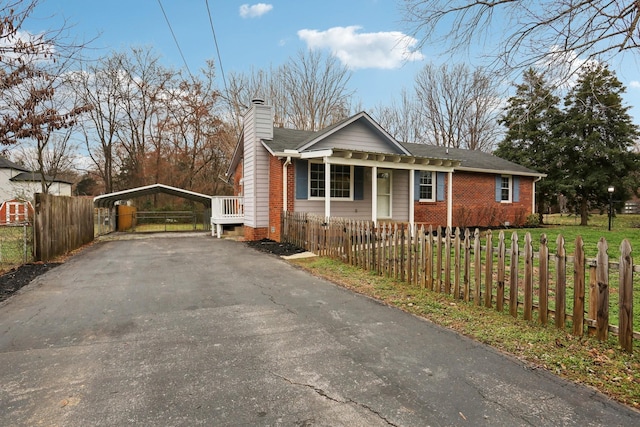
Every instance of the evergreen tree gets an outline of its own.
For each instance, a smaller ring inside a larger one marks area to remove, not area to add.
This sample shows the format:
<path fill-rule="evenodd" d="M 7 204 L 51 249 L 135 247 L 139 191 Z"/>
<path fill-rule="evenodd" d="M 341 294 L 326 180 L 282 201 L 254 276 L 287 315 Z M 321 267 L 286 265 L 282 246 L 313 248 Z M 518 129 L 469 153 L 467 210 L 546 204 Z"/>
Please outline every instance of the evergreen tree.
<path fill-rule="evenodd" d="M 640 164 L 638 155 L 632 149 L 639 132 L 628 113 L 629 107 L 623 105 L 622 95 L 626 89 L 611 70 L 605 65 L 598 63 L 588 63 L 578 77 L 577 84 L 571 88 L 565 99 L 565 115 L 558 127 L 559 134 L 557 163 L 553 165 L 560 171 L 559 188 L 568 198 L 568 203 L 581 215 L 581 225 L 587 225 L 589 209 L 605 208 L 609 199 L 607 187 L 612 185 L 616 188 L 615 196 L 617 200 L 623 201 L 627 199 L 631 191 L 635 191 L 638 187 L 637 171 Z"/>
<path fill-rule="evenodd" d="M 557 175 L 554 163 L 554 130 L 558 124 L 562 113 L 558 107 L 560 99 L 553 94 L 553 89 L 545 80 L 543 75 L 538 73 L 533 69 L 528 69 L 523 76 L 523 83 L 516 86 L 516 94 L 509 99 L 504 113 L 500 118 L 500 123 L 507 128 L 505 137 L 496 150 L 495 155 L 546 174 L 546 178 L 539 182 L 536 186 L 539 218 L 542 222 L 542 214 L 548 205 L 553 202 L 557 194 Z"/>

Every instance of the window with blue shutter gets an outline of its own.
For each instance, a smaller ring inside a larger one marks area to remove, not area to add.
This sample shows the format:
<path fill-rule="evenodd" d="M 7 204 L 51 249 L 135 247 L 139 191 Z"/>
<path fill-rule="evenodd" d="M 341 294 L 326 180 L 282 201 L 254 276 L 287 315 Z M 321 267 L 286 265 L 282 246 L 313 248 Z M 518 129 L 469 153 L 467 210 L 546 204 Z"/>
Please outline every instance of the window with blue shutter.
<path fill-rule="evenodd" d="M 444 201 L 445 199 L 445 173 L 440 171 L 437 175 L 436 186 L 437 184 L 437 201 Z"/>
<path fill-rule="evenodd" d="M 296 199 L 308 199 L 308 160 L 295 160 L 295 171 L 296 195 Z"/>
<path fill-rule="evenodd" d="M 519 198 L 519 191 L 512 188 L 514 182 L 517 182 L 517 178 L 513 179 L 510 175 L 496 175 L 495 184 L 495 198 L 496 202 L 510 202 L 514 199 Z"/>
<path fill-rule="evenodd" d="M 364 179 L 365 175 L 363 166 L 354 166 L 354 200 L 364 200 Z"/>

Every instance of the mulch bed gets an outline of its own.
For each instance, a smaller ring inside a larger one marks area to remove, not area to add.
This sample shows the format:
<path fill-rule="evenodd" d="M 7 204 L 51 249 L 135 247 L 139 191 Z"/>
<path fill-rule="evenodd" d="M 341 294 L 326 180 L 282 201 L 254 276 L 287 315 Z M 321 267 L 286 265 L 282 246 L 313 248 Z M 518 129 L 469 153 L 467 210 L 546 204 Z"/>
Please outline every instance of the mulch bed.
<path fill-rule="evenodd" d="M 0 302 L 6 299 L 21 288 L 28 284 L 38 276 L 61 264 L 59 263 L 28 263 L 12 269 L 4 273 L 0 277 Z"/>
<path fill-rule="evenodd" d="M 268 239 L 260 239 L 262 240 L 250 241 L 246 242 L 247 245 L 259 251 L 274 254 L 280 256 L 284 256 L 293 255 L 299 253 L 305 252 L 305 249 L 296 246 L 288 243 L 282 243 L 278 242 Z"/>

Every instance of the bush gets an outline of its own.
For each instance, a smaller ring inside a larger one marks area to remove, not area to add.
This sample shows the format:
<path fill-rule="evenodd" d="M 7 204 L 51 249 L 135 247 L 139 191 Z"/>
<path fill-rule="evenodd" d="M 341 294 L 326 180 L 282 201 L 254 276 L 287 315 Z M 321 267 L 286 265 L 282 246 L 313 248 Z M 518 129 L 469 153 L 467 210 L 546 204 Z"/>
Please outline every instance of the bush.
<path fill-rule="evenodd" d="M 540 215 L 538 213 L 534 213 L 529 215 L 528 215 L 526 219 L 525 226 L 529 228 L 535 227 L 539 227 L 541 223 L 540 219 Z"/>

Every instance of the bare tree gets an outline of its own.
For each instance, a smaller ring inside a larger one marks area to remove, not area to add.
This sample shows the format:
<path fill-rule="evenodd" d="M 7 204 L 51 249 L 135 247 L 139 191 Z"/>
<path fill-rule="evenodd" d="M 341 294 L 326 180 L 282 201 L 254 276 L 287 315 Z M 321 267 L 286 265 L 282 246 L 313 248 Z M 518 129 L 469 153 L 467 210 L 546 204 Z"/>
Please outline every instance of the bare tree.
<path fill-rule="evenodd" d="M 299 51 L 296 57 L 292 57 L 283 65 L 267 70 L 253 70 L 248 74 L 239 73 L 231 75 L 227 99 L 236 118 L 235 122 L 239 125 L 241 115 L 248 106 L 249 101 L 256 96 L 264 98 L 274 109 L 274 124 L 281 127 L 292 127 L 304 130 L 319 130 L 347 117 L 351 112 L 351 104 L 353 93 L 348 87 L 350 72 L 347 68 L 339 64 L 338 60 L 330 55 L 325 55 L 318 51 Z"/>
<path fill-rule="evenodd" d="M 438 67 L 428 63 L 415 78 L 416 97 L 422 126 L 423 141 L 436 145 L 486 151 L 491 151 L 498 131 L 497 118 L 499 112 L 496 85 L 493 79 L 481 69 L 472 72 L 464 65 L 456 65 L 450 68 L 446 64 Z"/>
<path fill-rule="evenodd" d="M 415 96 L 414 96 L 405 89 L 401 90 L 399 102 L 393 99 L 390 105 L 379 105 L 374 108 L 372 115 L 380 125 L 399 141 L 419 143 L 428 143 L 429 141 L 425 138 L 424 131 L 420 118 L 420 107 Z"/>
<path fill-rule="evenodd" d="M 348 116 L 350 98 L 353 92 L 346 88 L 350 79 L 349 69 L 341 65 L 336 57 L 313 51 L 300 51 L 296 58 L 290 58 L 279 70 L 279 76 L 282 80 L 285 92 L 288 96 L 288 120 L 294 128 L 315 131 L 328 126 Z"/>
<path fill-rule="evenodd" d="M 114 191 L 114 175 L 115 171 L 114 152 L 117 141 L 117 131 L 120 126 L 123 113 L 120 108 L 121 101 L 119 88 L 121 79 L 121 71 L 117 55 L 112 55 L 100 60 L 96 63 L 89 63 L 81 70 L 73 75 L 73 82 L 75 90 L 85 103 L 92 106 L 84 120 L 80 122 L 81 136 L 90 158 L 97 169 L 97 173 L 104 184 L 104 191 L 108 193 Z"/>
<path fill-rule="evenodd" d="M 535 2 L 511 0 L 474 1 L 460 0 L 403 0 L 402 5 L 406 22 L 410 25 L 412 35 L 421 38 L 421 43 L 444 43 L 455 49 L 469 46 L 477 40 L 490 40 L 497 49 L 493 53 L 506 70 L 514 67 L 525 68 L 542 63 L 550 64 L 561 58 L 580 57 L 584 59 L 595 59 L 618 54 L 625 51 L 637 52 L 640 40 L 640 3 L 636 1 L 607 1 L 542 0 Z M 502 39 L 496 40 L 496 34 L 503 34 Z M 441 33 L 443 28 L 450 29 Z"/>
<path fill-rule="evenodd" d="M 24 153 L 32 153 L 36 155 L 33 170 L 41 175 L 41 190 L 46 193 L 51 183 L 44 176 L 49 175 L 54 178 L 64 167 L 70 153 L 70 128 L 74 126 L 79 116 L 89 108 L 69 91 L 66 80 L 66 74 L 70 66 L 78 59 L 83 46 L 67 42 L 63 36 L 65 28 L 34 35 L 22 28 L 26 19 L 31 15 L 38 4 L 39 0 L 17 0 L 0 4 L 0 86 L 2 90 L 0 97 L 0 143 L 4 145 L 14 145 L 20 142 L 32 146 L 34 150 L 24 149 Z"/>

